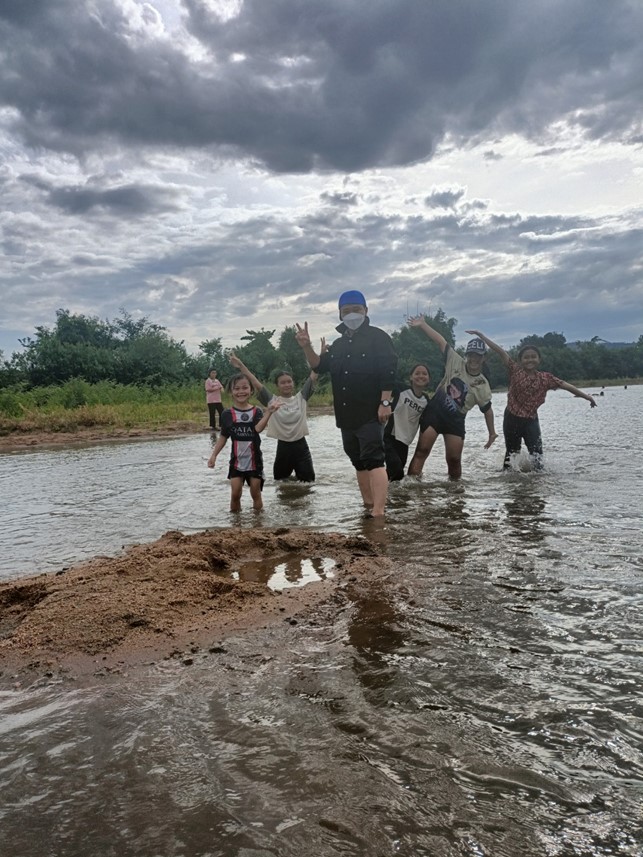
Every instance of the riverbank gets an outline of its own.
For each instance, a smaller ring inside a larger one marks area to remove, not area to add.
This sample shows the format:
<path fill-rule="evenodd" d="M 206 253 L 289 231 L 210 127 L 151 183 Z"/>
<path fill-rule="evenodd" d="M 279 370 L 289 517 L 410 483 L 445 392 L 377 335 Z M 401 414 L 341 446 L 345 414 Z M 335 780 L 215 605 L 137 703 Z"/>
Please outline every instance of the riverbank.
<path fill-rule="evenodd" d="M 118 442 L 169 438 L 210 432 L 205 424 L 191 421 L 174 421 L 154 427 L 146 426 L 135 426 L 127 428 L 108 426 L 81 427 L 73 431 L 16 431 L 0 436 L 0 453 L 42 448 L 90 445 L 107 442 Z"/>
<path fill-rule="evenodd" d="M 225 636 L 239 630 L 264 628 L 275 622 L 298 624 L 298 615 L 309 615 L 323 603 L 336 598 L 341 587 L 364 587 L 387 570 L 389 563 L 366 538 L 281 528 L 273 530 L 255 529 L 220 529 L 189 535 L 170 531 L 153 543 L 131 547 L 124 555 L 111 558 L 101 557 L 56 573 L 22 577 L 0 585 L 0 687 L 19 687 L 40 680 L 48 681 L 120 674 L 143 664 L 152 664 L 163 659 L 178 658 L 188 667 L 198 651 L 215 655 L 225 649 Z M 306 560 L 319 570 L 304 587 L 296 583 Z M 269 587 L 276 567 L 287 569 L 284 589 Z"/>
<path fill-rule="evenodd" d="M 127 427 L 108 425 L 96 425 L 89 427 L 80 426 L 71 431 L 52 431 L 24 429 L 17 428 L 5 434 L 0 434 L 0 454 L 39 448 L 92 445 L 100 443 L 111 442 L 141 441 L 210 433 L 205 418 L 201 421 L 191 420 L 179 420 L 163 422 L 156 425 L 138 425 Z M 309 406 L 308 411 L 309 415 L 328 414 L 333 412 L 331 405 Z"/>

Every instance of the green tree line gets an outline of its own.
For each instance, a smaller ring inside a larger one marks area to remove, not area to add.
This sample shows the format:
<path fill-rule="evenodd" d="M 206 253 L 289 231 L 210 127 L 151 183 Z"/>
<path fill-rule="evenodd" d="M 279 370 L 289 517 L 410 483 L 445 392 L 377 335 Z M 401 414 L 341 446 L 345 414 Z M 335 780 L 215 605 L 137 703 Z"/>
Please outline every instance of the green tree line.
<path fill-rule="evenodd" d="M 59 309 L 54 326 L 38 326 L 33 336 L 20 340 L 21 350 L 7 359 L 0 357 L 0 391 L 26 392 L 40 388 L 56 388 L 76 380 L 91 384 L 123 385 L 151 391 L 169 387 L 193 386 L 204 379 L 211 368 L 216 368 L 223 381 L 233 372 L 219 336 L 202 342 L 197 354 L 189 354 L 183 342 L 172 338 L 165 327 L 151 322 L 145 317 L 136 320 L 125 310 L 112 322 Z M 568 380 L 576 381 L 632 379 L 643 377 L 643 335 L 636 343 L 620 348 L 609 348 L 598 338 L 570 345 L 561 333 L 548 332 L 543 336 L 529 335 L 508 351 L 515 355 L 522 344 L 536 344 L 542 352 L 542 368 Z M 275 340 L 276 330 L 248 330 L 234 351 L 259 378 L 269 381 L 282 369 L 291 371 L 297 383 L 303 382 L 309 371 L 301 350 L 295 340 L 295 326 L 286 326 Z M 439 349 L 420 331 L 404 326 L 391 335 L 400 359 L 400 379 L 406 378 L 415 363 L 422 362 L 428 364 L 434 385 L 441 378 L 443 362 Z M 426 316 L 427 321 L 454 346 L 456 321 L 439 309 L 435 314 Z M 486 371 L 493 388 L 505 386 L 507 373 L 495 354 L 489 354 Z"/>

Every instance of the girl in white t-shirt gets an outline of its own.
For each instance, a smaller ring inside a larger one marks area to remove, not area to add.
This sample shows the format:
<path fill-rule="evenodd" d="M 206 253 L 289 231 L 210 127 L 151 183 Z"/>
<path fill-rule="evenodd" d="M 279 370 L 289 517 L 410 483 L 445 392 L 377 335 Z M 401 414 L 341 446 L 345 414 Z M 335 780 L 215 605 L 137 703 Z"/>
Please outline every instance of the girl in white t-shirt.
<path fill-rule="evenodd" d="M 247 368 L 236 355 L 230 354 L 229 359 L 230 363 L 249 378 L 260 402 L 267 406 L 278 402 L 279 408 L 268 427 L 267 436 L 277 439 L 277 449 L 273 469 L 273 478 L 277 480 L 288 479 L 293 473 L 299 482 L 315 482 L 315 473 L 311 454 L 306 438 L 309 432 L 307 422 L 307 402 L 314 391 L 318 374 L 312 371 L 300 391 L 296 393 L 292 375 L 285 371 L 279 373 L 276 378 L 278 396 L 274 396 Z"/>
<path fill-rule="evenodd" d="M 425 391 L 430 381 L 430 373 L 426 364 L 419 363 L 414 366 L 410 375 L 410 387 L 394 391 L 393 400 L 393 412 L 385 428 L 385 449 L 387 474 L 390 481 L 397 481 L 403 478 L 410 445 L 418 432 L 421 416 L 428 402 Z"/>

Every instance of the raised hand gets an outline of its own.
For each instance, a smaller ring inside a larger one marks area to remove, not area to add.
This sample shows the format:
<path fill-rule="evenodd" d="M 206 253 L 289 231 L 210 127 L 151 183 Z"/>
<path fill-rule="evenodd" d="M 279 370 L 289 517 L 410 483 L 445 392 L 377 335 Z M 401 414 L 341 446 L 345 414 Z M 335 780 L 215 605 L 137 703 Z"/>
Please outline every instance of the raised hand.
<path fill-rule="evenodd" d="M 236 355 L 232 350 L 228 356 L 228 360 L 233 367 L 240 369 L 243 367 L 243 363 Z"/>
<path fill-rule="evenodd" d="M 417 316 L 412 316 L 407 319 L 407 323 L 409 327 L 417 327 L 421 326 L 426 323 L 423 315 L 421 314 Z"/>
<path fill-rule="evenodd" d="M 322 354 L 326 352 L 327 351 L 329 346 L 327 345 L 325 337 L 321 337 L 320 340 L 320 354 Z"/>
<path fill-rule="evenodd" d="M 305 322 L 303 327 L 296 322 L 296 328 L 295 337 L 297 342 L 302 348 L 311 346 L 310 336 L 308 328 L 308 324 L 309 323 Z"/>

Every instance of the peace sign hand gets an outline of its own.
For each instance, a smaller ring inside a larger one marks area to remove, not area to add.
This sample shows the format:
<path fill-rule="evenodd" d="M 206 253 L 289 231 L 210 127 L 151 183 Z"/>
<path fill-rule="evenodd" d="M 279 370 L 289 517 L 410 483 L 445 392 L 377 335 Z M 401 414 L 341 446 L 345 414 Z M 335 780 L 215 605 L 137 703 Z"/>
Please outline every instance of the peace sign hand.
<path fill-rule="evenodd" d="M 296 328 L 295 337 L 298 344 L 303 348 L 311 346 L 311 342 L 308 327 L 308 323 L 304 321 L 304 326 L 302 327 L 296 322 Z"/>

